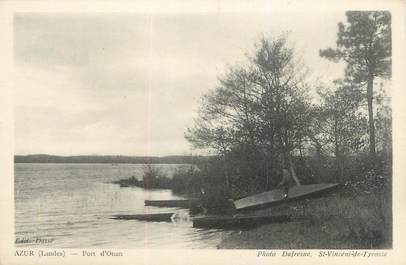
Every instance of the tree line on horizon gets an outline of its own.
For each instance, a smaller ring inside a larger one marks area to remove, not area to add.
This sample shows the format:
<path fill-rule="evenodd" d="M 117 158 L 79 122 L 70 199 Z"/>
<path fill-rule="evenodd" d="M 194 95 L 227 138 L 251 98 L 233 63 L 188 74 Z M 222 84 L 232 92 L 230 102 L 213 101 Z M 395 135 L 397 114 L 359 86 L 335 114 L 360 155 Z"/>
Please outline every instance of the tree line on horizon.
<path fill-rule="evenodd" d="M 14 163 L 98 163 L 127 164 L 195 164 L 196 159 L 203 160 L 207 160 L 208 158 L 201 156 L 196 156 L 178 155 L 157 157 L 141 156 L 125 156 L 99 155 L 101 156 L 93 155 L 65 156 L 61 156 L 41 154 L 35 154 L 31 155 L 14 155 Z"/>

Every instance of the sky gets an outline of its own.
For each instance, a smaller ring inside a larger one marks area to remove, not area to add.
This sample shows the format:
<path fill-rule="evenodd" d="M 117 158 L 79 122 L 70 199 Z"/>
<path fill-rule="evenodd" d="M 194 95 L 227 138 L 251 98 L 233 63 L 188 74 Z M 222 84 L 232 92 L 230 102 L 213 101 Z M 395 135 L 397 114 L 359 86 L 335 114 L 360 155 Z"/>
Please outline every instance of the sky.
<path fill-rule="evenodd" d="M 342 76 L 342 66 L 319 57 L 319 49 L 335 46 L 338 21 L 345 21 L 344 12 L 326 13 L 301 12 L 289 13 L 213 13 L 180 14 L 100 13 L 93 14 L 65 13 L 21 13 L 14 16 L 15 154 L 96 155 L 177 155 L 196 152 L 184 138 L 184 132 L 193 125 L 193 120 L 197 115 L 200 97 L 218 84 L 218 77 L 224 73 L 228 66 L 245 63 L 247 54 L 253 51 L 255 42 L 263 36 L 276 36 L 287 33 L 289 41 L 310 71 L 308 75 L 309 80 L 320 80 L 327 82 Z"/>

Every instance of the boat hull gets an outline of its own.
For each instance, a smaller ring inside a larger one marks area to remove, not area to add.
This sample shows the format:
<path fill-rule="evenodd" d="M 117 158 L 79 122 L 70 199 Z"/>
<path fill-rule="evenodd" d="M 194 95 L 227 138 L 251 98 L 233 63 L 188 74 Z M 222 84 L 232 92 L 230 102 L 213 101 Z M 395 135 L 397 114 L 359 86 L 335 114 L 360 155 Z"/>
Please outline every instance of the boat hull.
<path fill-rule="evenodd" d="M 338 186 L 338 184 L 332 183 L 328 183 L 324 184 L 316 184 L 306 185 L 294 186 L 289 189 L 288 196 L 287 198 L 284 198 L 284 193 L 282 189 L 277 189 L 265 192 L 250 196 L 234 201 L 235 207 L 237 211 L 241 211 L 271 206 L 286 202 L 304 198 L 308 197 L 317 196 L 332 190 Z"/>

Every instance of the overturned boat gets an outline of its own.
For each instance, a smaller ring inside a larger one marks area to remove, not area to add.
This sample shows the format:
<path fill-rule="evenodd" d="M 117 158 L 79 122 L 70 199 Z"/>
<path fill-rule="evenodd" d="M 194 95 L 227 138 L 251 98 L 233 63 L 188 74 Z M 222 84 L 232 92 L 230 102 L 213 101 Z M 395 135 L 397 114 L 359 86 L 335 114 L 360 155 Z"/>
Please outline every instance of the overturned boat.
<path fill-rule="evenodd" d="M 338 187 L 338 184 L 334 183 L 325 183 L 323 184 L 299 185 L 291 187 L 288 191 L 287 198 L 283 190 L 284 189 L 277 189 L 260 193 L 242 198 L 234 201 L 235 209 L 238 211 L 242 211 L 261 208 L 267 207 L 275 205 L 282 203 L 305 198 L 309 197 L 318 196 L 330 191 Z"/>

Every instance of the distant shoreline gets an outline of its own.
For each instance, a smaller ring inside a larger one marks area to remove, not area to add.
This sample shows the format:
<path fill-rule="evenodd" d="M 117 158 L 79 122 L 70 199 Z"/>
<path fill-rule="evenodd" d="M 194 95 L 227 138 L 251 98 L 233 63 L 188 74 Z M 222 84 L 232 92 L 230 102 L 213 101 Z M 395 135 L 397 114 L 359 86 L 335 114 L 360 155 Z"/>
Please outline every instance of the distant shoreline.
<path fill-rule="evenodd" d="M 89 155 L 69 156 L 61 156 L 41 154 L 36 154 L 32 155 L 14 155 L 14 163 L 75 163 L 88 164 L 86 163 L 99 164 L 105 163 L 112 164 L 194 164 L 198 160 L 207 159 L 210 157 L 202 156 L 184 156 L 178 155 L 157 157 L 157 156 L 152 157 L 144 156 L 114 156 L 110 155 L 94 156 Z"/>

